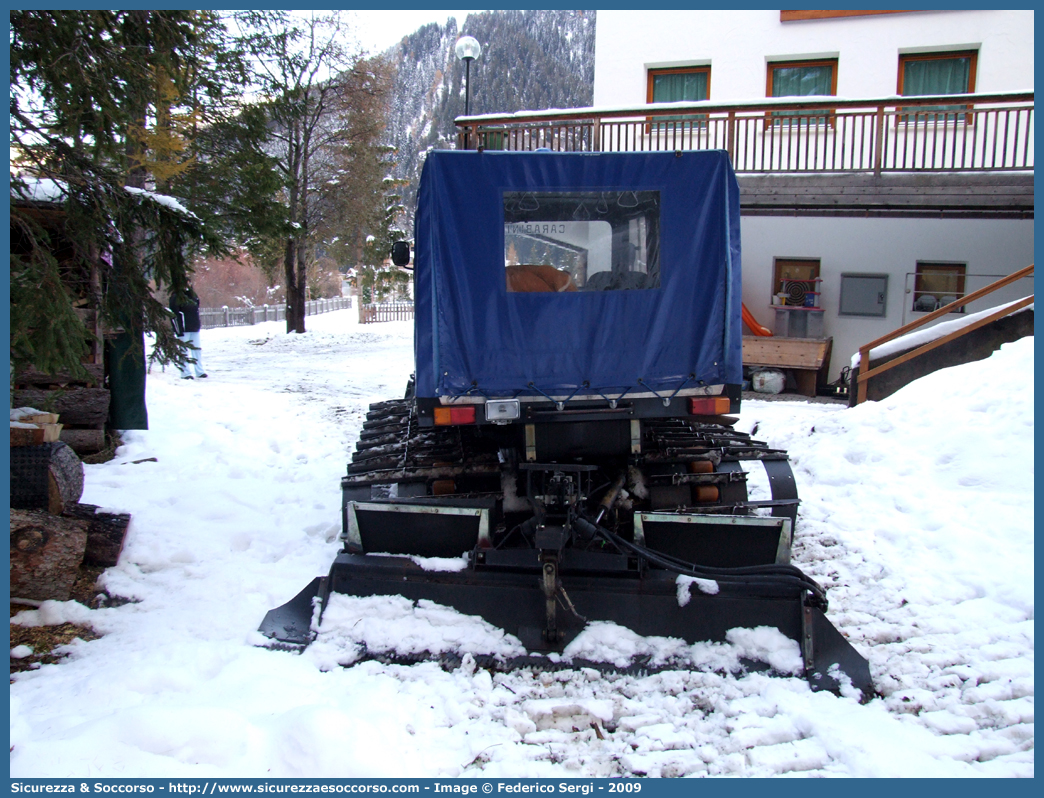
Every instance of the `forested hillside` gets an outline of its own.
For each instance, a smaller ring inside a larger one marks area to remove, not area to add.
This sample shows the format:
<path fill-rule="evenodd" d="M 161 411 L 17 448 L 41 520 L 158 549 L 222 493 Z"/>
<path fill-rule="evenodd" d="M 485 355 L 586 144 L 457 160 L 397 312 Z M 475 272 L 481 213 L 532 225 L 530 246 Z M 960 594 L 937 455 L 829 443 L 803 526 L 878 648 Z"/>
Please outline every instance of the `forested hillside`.
<path fill-rule="evenodd" d="M 452 17 L 445 26 L 433 23 L 420 28 L 386 53 L 398 68 L 388 126 L 388 142 L 397 149 L 397 176 L 409 181 L 403 197 L 408 216 L 412 219 L 417 181 L 425 152 L 435 148 L 451 148 L 456 139 L 454 118 L 464 114 L 464 64 L 455 57 L 454 46 L 460 35 L 475 36 L 482 48 L 482 56 L 470 65 L 470 113 L 479 114 L 587 106 L 591 104 L 593 94 L 595 11 L 536 10 L 510 11 L 501 10 L 469 14 L 461 31 Z"/>

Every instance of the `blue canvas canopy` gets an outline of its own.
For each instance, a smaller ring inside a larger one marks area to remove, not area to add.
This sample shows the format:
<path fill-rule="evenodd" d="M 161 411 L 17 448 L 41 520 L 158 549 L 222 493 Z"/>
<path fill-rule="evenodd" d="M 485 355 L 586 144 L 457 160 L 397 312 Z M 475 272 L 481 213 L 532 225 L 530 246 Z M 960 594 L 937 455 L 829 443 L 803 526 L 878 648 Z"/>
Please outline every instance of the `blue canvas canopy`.
<path fill-rule="evenodd" d="M 652 391 L 668 395 L 679 389 L 741 382 L 741 284 L 738 185 L 725 151 L 651 153 L 586 153 L 434 151 L 427 156 L 420 183 L 415 233 L 415 320 L 416 390 L 419 397 L 603 394 L 607 396 Z"/>

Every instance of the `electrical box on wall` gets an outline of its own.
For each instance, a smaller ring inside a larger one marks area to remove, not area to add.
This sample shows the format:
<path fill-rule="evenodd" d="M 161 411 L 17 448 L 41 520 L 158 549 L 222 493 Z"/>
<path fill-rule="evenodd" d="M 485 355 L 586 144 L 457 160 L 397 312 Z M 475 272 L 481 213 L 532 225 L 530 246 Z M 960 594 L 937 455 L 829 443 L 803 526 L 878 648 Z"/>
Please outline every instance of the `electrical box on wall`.
<path fill-rule="evenodd" d="M 847 273 L 841 274 L 839 316 L 885 317 L 887 305 L 888 274 Z"/>

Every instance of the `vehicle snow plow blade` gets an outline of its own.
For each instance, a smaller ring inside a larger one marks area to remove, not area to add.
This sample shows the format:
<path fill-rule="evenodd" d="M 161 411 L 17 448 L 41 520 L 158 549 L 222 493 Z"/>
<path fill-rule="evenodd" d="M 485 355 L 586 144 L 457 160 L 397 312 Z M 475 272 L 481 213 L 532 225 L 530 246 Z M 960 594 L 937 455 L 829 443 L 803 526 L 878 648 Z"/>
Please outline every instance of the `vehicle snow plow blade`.
<path fill-rule="evenodd" d="M 626 556 L 595 554 L 563 563 L 563 581 L 576 613 L 559 612 L 559 639 L 550 644 L 545 638 L 545 595 L 541 589 L 539 567 L 523 567 L 515 553 L 488 551 L 479 555 L 500 564 L 478 563 L 460 572 L 426 571 L 407 558 L 375 555 L 339 554 L 325 579 L 316 579 L 295 598 L 267 615 L 260 631 L 289 648 L 304 648 L 314 636 L 309 629 L 315 599 L 325 605 L 330 592 L 357 596 L 400 595 L 413 601 L 426 600 L 452 607 L 463 614 L 478 616 L 518 638 L 530 653 L 560 652 L 591 621 L 608 621 L 629 629 L 639 635 L 678 638 L 690 642 L 724 642 L 729 629 L 772 626 L 801 646 L 805 674 L 813 690 L 839 691 L 846 678 L 866 699 L 874 695 L 868 665 L 818 609 L 806 603 L 804 591 L 776 585 L 753 591 L 721 584 L 718 594 L 705 594 L 692 585 L 687 603 L 681 607 L 675 574 L 650 568 L 640 577 L 627 568 Z"/>
<path fill-rule="evenodd" d="M 303 649 L 312 640 L 311 623 L 314 612 L 315 600 L 320 597 L 325 604 L 327 578 L 323 577 L 316 577 L 291 600 L 269 611 L 263 620 L 258 631 L 275 641 L 272 647 L 295 650 Z"/>

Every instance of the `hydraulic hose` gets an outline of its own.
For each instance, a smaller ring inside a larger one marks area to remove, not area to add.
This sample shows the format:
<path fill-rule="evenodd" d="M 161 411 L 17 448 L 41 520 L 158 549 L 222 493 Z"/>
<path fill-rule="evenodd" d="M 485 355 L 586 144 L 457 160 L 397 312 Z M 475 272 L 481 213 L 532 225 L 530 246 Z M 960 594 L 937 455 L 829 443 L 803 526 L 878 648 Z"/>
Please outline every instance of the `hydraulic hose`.
<path fill-rule="evenodd" d="M 623 550 L 628 551 L 666 570 L 683 575 L 753 588 L 791 587 L 810 593 L 812 605 L 826 612 L 827 601 L 824 589 L 794 565 L 776 564 L 727 568 L 695 565 L 670 556 L 659 553 L 625 539 L 608 529 L 581 517 L 576 517 L 574 524 L 587 535 L 599 537 Z"/>
<path fill-rule="evenodd" d="M 598 514 L 594 522 L 596 524 L 600 524 L 605 515 L 611 510 L 626 482 L 626 472 L 621 472 L 617 479 L 612 485 L 600 502 Z"/>

